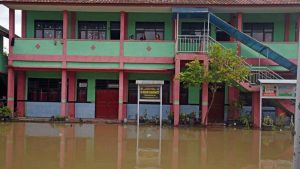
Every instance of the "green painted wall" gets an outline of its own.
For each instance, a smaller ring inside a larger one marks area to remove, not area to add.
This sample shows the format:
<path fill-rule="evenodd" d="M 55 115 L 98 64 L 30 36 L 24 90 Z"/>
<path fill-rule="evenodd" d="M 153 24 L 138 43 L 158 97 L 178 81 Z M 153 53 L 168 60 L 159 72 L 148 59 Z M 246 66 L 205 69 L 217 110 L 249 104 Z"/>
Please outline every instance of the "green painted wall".
<path fill-rule="evenodd" d="M 77 72 L 76 74 L 76 78 L 79 79 L 87 79 L 88 81 L 88 92 L 87 101 L 91 102 L 95 102 L 95 97 L 96 81 L 97 79 L 114 80 L 118 80 L 119 76 L 118 73 L 102 72 Z"/>
<path fill-rule="evenodd" d="M 42 39 L 44 40 L 40 39 L 16 39 L 15 42 L 15 44 L 13 48 L 13 52 L 16 54 L 36 54 L 55 55 L 62 55 L 63 51 L 63 45 L 60 40 L 48 39 L 50 40 Z M 38 48 L 35 46 L 39 45 L 40 47 Z"/>
<path fill-rule="evenodd" d="M 110 22 L 113 21 L 120 21 L 120 13 L 115 13 L 109 12 L 105 13 L 99 12 L 77 12 L 76 32 L 76 38 L 78 38 L 78 21 L 106 21 L 107 23 L 107 29 L 106 33 L 107 39 L 110 39 Z"/>
<path fill-rule="evenodd" d="M 138 41 L 136 42 L 133 41 L 129 42 L 125 42 L 124 47 L 124 55 L 127 56 L 132 56 L 159 57 L 175 57 L 175 42 L 144 42 Z"/>
<path fill-rule="evenodd" d="M 298 50 L 298 46 L 296 42 L 272 42 L 270 43 L 263 43 L 266 45 L 283 56 L 287 58 L 297 58 Z M 248 47 L 242 44 L 241 45 L 241 53 L 242 57 L 249 58 L 256 58 L 260 57 L 261 58 L 266 58 Z M 237 43 L 235 42 L 221 42 L 221 43 L 224 47 L 229 48 L 233 50 L 236 50 L 236 47 Z"/>
<path fill-rule="evenodd" d="M 254 14 L 243 14 L 243 23 L 274 23 L 274 27 L 273 40 L 275 42 L 280 42 L 284 41 L 284 14 L 278 14 L 274 13 L 270 14 L 265 14 L 258 13 Z"/>
<path fill-rule="evenodd" d="M 13 66 L 20 67 L 53 67 L 60 68 L 62 66 L 61 62 L 51 62 L 35 61 L 13 61 Z"/>
<path fill-rule="evenodd" d="M 297 43 L 293 42 L 285 43 L 284 42 L 280 43 L 279 42 L 277 43 L 264 43 L 272 49 L 277 52 L 283 56 L 287 58 L 297 58 L 297 56 L 298 48 Z M 241 55 L 244 57 L 251 58 L 255 58 L 259 57 L 263 58 L 265 57 L 261 55 L 254 51 L 248 47 L 244 45 L 242 45 L 241 48 Z"/>
<path fill-rule="evenodd" d="M 172 40 L 173 25 L 172 20 L 172 14 L 170 13 L 128 13 L 128 37 L 132 35 L 134 35 L 136 38 L 135 30 L 135 26 L 136 22 L 164 22 L 165 29 L 164 34 L 164 40 Z"/>
<path fill-rule="evenodd" d="M 117 41 L 90 41 L 72 40 L 68 40 L 67 45 L 67 54 L 70 55 L 92 56 L 119 56 L 120 50 L 120 43 Z M 92 46 L 95 46 L 95 48 L 92 48 Z"/>
<path fill-rule="evenodd" d="M 137 63 L 139 64 L 131 63 L 125 63 L 124 66 L 124 68 L 133 69 L 150 69 L 148 70 L 155 69 L 174 69 L 174 65 L 172 64 L 145 64 Z"/>
<path fill-rule="evenodd" d="M 93 63 L 85 62 L 68 62 L 67 65 L 68 68 L 119 68 L 119 64 L 117 63 L 103 63 L 91 62 Z"/>
<path fill-rule="evenodd" d="M 197 104 L 197 106 L 200 102 L 200 87 L 189 87 L 188 90 L 188 103 L 191 104 Z"/>
<path fill-rule="evenodd" d="M 237 48 L 237 42 L 219 42 L 226 48 L 230 48 L 228 49 L 236 50 Z"/>

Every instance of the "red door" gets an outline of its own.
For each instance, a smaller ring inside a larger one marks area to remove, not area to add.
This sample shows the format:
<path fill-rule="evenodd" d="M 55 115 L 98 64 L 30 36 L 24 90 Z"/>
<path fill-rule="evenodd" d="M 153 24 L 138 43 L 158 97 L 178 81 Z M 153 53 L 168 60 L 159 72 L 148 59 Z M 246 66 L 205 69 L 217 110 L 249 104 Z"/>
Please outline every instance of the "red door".
<path fill-rule="evenodd" d="M 114 89 L 102 89 L 100 90 L 96 90 L 96 118 L 115 119 L 119 118 L 118 117 L 118 90 Z"/>
<path fill-rule="evenodd" d="M 211 123 L 223 123 L 224 121 L 224 92 L 220 91 L 217 91 L 215 94 L 215 98 L 211 109 L 208 116 L 208 121 Z M 209 102 L 210 102 L 212 98 L 212 94 L 210 92 L 209 97 Z"/>

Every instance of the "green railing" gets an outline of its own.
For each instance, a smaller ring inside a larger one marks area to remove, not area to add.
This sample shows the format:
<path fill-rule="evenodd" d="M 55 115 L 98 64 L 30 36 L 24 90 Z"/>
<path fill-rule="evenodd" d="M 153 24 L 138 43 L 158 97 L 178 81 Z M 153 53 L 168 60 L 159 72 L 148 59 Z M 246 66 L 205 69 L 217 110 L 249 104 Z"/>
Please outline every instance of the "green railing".
<path fill-rule="evenodd" d="M 173 41 L 125 41 L 124 46 L 124 55 L 127 57 L 135 57 L 133 56 L 140 57 L 175 57 L 175 42 Z"/>
<path fill-rule="evenodd" d="M 29 54 L 48 55 L 62 55 L 63 51 L 63 45 L 62 40 L 54 39 L 15 39 L 13 50 L 14 54 Z"/>
<path fill-rule="evenodd" d="M 88 56 L 119 56 L 120 52 L 120 42 L 118 41 L 109 41 L 85 40 L 68 40 L 67 43 L 67 55 Z"/>

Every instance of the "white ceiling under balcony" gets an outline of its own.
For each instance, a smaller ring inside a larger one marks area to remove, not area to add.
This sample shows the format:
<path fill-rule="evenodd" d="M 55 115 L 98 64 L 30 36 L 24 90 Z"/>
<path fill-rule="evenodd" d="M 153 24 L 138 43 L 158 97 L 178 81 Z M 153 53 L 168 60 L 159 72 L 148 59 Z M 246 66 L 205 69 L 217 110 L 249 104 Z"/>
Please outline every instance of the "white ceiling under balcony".
<path fill-rule="evenodd" d="M 81 6 L 61 5 L 34 5 L 12 4 L 6 4 L 7 7 L 15 9 L 26 10 L 52 11 L 61 11 L 65 10 L 72 11 L 95 12 L 118 12 L 122 11 L 129 12 L 153 12 L 170 13 L 172 8 L 171 6 L 151 6 L 153 5 L 145 6 L 121 6 L 115 5 L 117 6 L 105 5 L 96 5 L 92 6 L 88 5 Z M 282 7 L 274 6 L 268 6 L 270 7 L 262 6 L 263 7 L 251 6 L 242 7 L 234 6 L 211 6 L 207 8 L 212 12 L 217 13 L 235 13 L 239 12 L 242 13 L 298 13 L 300 10 L 300 6 L 280 6 Z M 204 8 L 204 6 L 192 6 L 195 7 Z"/>

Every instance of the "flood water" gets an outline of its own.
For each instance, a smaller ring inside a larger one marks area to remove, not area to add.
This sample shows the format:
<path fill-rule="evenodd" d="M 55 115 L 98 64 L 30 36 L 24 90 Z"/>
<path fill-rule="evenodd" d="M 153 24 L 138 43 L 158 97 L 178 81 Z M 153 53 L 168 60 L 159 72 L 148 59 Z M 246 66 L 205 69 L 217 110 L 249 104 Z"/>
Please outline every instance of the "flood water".
<path fill-rule="evenodd" d="M 293 154 L 293 141 L 290 132 L 281 131 L 268 131 L 246 130 L 227 128 L 210 128 L 206 129 L 196 128 L 173 128 L 165 127 L 160 130 L 160 127 L 141 126 L 138 128 L 132 125 L 96 124 L 73 125 L 38 123 L 0 123 L 0 169 L 137 169 L 141 168 L 156 169 L 291 169 Z"/>

